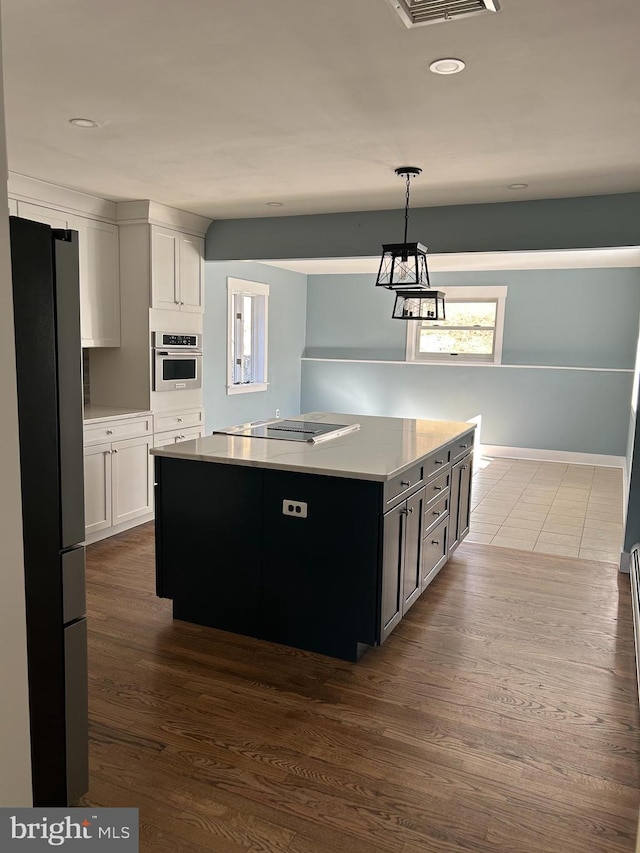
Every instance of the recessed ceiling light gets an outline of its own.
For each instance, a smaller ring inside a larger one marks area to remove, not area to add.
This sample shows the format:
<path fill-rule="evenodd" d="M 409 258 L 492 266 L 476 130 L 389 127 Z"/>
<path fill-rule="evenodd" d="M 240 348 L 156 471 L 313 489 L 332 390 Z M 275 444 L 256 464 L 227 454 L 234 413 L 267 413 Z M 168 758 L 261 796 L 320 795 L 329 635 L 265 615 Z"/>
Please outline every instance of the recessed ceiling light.
<path fill-rule="evenodd" d="M 465 62 L 456 58 L 442 58 L 432 62 L 429 67 L 432 72 L 437 74 L 446 75 L 459 73 L 465 69 Z"/>
<path fill-rule="evenodd" d="M 278 202 L 266 202 L 267 206 L 276 207 L 280 207 L 284 206 L 284 203 Z"/>
<path fill-rule="evenodd" d="M 514 183 L 509 185 L 508 186 L 509 189 L 516 190 L 528 188 L 529 185 L 525 183 Z"/>
<path fill-rule="evenodd" d="M 85 118 L 73 118 L 69 120 L 69 123 L 77 127 L 86 128 L 95 128 L 100 127 L 99 123 L 93 120 Z"/>

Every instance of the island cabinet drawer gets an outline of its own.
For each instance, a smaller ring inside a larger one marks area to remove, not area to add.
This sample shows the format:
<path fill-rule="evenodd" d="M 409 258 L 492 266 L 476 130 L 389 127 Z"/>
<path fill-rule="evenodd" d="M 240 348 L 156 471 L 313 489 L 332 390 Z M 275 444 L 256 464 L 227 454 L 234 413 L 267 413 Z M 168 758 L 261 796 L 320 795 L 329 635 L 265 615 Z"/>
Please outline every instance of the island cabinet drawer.
<path fill-rule="evenodd" d="M 467 454 L 473 449 L 474 441 L 474 434 L 472 432 L 456 440 L 450 447 L 451 457 L 451 461 L 455 462 Z"/>
<path fill-rule="evenodd" d="M 203 427 L 203 410 L 197 411 L 168 413 L 154 416 L 155 430 L 156 433 L 172 430 L 179 430 L 194 427 Z"/>
<path fill-rule="evenodd" d="M 426 504 L 428 505 L 442 497 L 443 494 L 448 493 L 450 484 L 451 470 L 447 469 L 443 473 L 427 482 L 425 489 L 425 496 Z"/>
<path fill-rule="evenodd" d="M 451 457 L 449 447 L 440 450 L 432 454 L 425 459 L 423 463 L 424 475 L 425 481 L 439 473 L 449 464 Z"/>
<path fill-rule="evenodd" d="M 424 482 L 423 465 L 421 464 L 413 467 L 398 475 L 384 484 L 384 495 L 385 511 L 391 508 L 391 505 L 406 497 Z"/>
<path fill-rule="evenodd" d="M 423 531 L 423 536 L 425 536 L 441 521 L 449 514 L 450 496 L 448 492 L 439 499 L 430 503 L 425 507 Z"/>
<path fill-rule="evenodd" d="M 85 446 L 108 442 L 116 440 L 140 437 L 152 433 L 152 420 L 151 416 L 139 418 L 125 419 L 107 422 L 102 422 L 92 425 L 85 423 L 83 433 Z"/>
<path fill-rule="evenodd" d="M 425 589 L 446 562 L 448 555 L 448 517 L 437 524 L 428 534 L 423 541 L 422 556 L 422 567 L 421 592 Z"/>

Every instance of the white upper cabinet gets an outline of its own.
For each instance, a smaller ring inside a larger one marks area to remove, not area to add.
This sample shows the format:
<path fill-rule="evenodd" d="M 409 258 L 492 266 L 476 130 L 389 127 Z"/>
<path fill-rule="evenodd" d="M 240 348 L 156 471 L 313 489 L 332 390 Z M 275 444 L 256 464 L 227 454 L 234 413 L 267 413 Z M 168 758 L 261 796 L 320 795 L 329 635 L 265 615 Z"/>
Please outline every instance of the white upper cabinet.
<path fill-rule="evenodd" d="M 204 311 L 204 238 L 187 234 L 180 234 L 180 285 L 182 310 L 200 313 Z"/>
<path fill-rule="evenodd" d="M 152 225 L 151 229 L 152 251 L 152 294 L 151 307 L 173 310 L 180 310 L 179 282 L 180 272 L 179 254 L 180 250 L 180 233 L 174 230 Z"/>
<path fill-rule="evenodd" d="M 151 307 L 156 308 L 195 313 L 202 313 L 204 309 L 204 238 L 156 225 L 151 225 L 152 269 Z"/>
<path fill-rule="evenodd" d="M 36 204 L 17 200 L 17 216 L 47 224 L 53 228 L 78 230 L 79 258 L 79 273 L 82 347 L 116 347 L 120 345 L 120 302 L 118 229 L 115 225 Z"/>
<path fill-rule="evenodd" d="M 117 226 L 102 222 L 76 217 L 74 226 L 78 231 L 79 237 L 81 333 L 83 347 L 116 347 L 120 345 L 120 300 L 118 234 Z"/>

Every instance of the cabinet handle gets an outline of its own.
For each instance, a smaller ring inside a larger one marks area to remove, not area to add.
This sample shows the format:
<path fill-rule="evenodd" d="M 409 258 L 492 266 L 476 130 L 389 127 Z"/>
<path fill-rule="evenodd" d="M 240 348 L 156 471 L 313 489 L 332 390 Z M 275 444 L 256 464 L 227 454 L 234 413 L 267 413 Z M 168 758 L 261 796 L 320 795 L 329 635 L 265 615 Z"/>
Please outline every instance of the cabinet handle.
<path fill-rule="evenodd" d="M 433 489 L 435 491 L 440 491 L 444 488 L 441 486 L 434 486 Z"/>
<path fill-rule="evenodd" d="M 407 514 L 406 515 L 413 513 L 414 509 L 413 507 L 407 507 L 402 510 L 403 514 Z"/>
<path fill-rule="evenodd" d="M 411 485 L 411 481 L 401 481 L 400 484 L 402 486 L 409 486 Z"/>
<path fill-rule="evenodd" d="M 443 513 L 441 512 L 443 511 L 433 511 L 432 515 L 433 514 L 434 516 L 438 516 Z"/>
<path fill-rule="evenodd" d="M 440 465 L 444 464 L 444 460 L 434 460 L 434 464 L 436 465 Z"/>
<path fill-rule="evenodd" d="M 184 440 L 185 438 L 185 436 L 184 435 L 180 435 L 179 438 L 180 440 Z"/>
<path fill-rule="evenodd" d="M 114 448 L 113 451 L 113 453 L 118 453 L 118 449 L 116 448 Z"/>
<path fill-rule="evenodd" d="M 431 544 L 434 545 L 439 545 L 440 543 L 440 541 L 438 540 L 431 540 Z"/>
<path fill-rule="evenodd" d="M 178 417 L 177 420 L 178 423 L 182 423 L 183 422 L 183 418 L 182 417 Z"/>
<path fill-rule="evenodd" d="M 461 465 L 461 470 L 465 470 L 467 469 L 467 465 L 463 465 L 462 467 Z"/>
<path fill-rule="evenodd" d="M 107 450 L 109 451 L 105 451 L 105 452 L 107 455 L 111 455 L 113 451 L 111 450 Z"/>
<path fill-rule="evenodd" d="M 462 449 L 466 449 L 468 446 L 468 444 L 464 443 L 465 444 L 461 444 L 458 446 Z"/>
<path fill-rule="evenodd" d="M 111 435 L 113 434 L 113 430 L 111 429 L 107 429 L 106 432 L 107 435 Z"/>

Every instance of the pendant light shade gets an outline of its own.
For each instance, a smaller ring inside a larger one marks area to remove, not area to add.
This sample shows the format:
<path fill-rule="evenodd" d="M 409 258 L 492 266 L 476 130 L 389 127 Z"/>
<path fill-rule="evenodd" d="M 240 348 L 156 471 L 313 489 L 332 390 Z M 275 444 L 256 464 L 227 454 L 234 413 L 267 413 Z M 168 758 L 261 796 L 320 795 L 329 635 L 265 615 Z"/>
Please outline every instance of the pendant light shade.
<path fill-rule="evenodd" d="M 383 251 L 376 286 L 382 286 L 394 290 L 406 288 L 430 287 L 426 253 L 426 247 L 419 243 L 395 243 L 382 245 Z"/>
<path fill-rule="evenodd" d="M 428 288 L 417 290 L 397 290 L 392 318 L 408 320 L 445 320 L 445 293 Z"/>
<path fill-rule="evenodd" d="M 441 320 L 445 318 L 444 309 L 444 293 L 431 290 L 427 261 L 427 248 L 419 242 L 407 242 L 409 201 L 410 197 L 410 177 L 421 174 L 421 169 L 417 167 L 400 167 L 395 170 L 396 174 L 406 177 L 406 188 L 404 242 L 384 244 L 376 285 L 395 291 L 397 295 L 392 318 L 407 319 Z"/>

